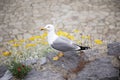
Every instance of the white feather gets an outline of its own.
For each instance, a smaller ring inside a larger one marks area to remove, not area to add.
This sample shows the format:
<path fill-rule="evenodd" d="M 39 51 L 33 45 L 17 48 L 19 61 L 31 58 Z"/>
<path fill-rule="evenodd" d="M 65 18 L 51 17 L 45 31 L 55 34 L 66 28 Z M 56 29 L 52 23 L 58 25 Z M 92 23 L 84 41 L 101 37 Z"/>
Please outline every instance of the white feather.
<path fill-rule="evenodd" d="M 48 40 L 49 45 L 51 45 L 58 37 L 55 33 L 54 31 L 49 31 L 48 34 L 48 38 L 47 36 Z"/>

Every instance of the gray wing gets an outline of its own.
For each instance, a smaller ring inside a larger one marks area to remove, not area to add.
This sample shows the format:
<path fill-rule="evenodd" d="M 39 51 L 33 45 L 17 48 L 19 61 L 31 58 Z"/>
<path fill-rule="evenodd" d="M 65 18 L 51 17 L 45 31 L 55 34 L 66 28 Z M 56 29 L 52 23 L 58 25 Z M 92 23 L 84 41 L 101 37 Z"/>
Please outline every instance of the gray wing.
<path fill-rule="evenodd" d="M 64 40 L 69 43 L 74 43 L 69 39 L 65 37 L 61 36 L 59 38 L 63 40 Z"/>
<path fill-rule="evenodd" d="M 74 43 L 70 40 L 64 37 L 58 37 L 53 43 L 51 46 L 55 49 L 60 51 L 67 52 L 65 51 L 70 51 L 79 49 L 79 46 Z"/>

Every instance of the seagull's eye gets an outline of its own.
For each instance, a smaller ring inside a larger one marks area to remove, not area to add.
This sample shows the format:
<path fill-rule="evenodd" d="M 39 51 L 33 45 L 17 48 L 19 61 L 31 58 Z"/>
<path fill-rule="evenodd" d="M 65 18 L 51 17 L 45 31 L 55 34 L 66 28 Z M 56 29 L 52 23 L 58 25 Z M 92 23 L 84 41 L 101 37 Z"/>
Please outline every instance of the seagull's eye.
<path fill-rule="evenodd" d="M 50 26 L 46 27 L 49 28 L 50 28 Z"/>

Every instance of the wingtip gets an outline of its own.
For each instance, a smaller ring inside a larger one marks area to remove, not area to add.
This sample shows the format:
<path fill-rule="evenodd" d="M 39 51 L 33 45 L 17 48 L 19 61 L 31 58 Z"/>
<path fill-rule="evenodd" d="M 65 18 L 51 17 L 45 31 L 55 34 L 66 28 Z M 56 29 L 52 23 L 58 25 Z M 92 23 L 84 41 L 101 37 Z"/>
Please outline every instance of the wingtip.
<path fill-rule="evenodd" d="M 86 47 L 80 46 L 81 50 L 83 50 L 92 49 L 90 47 Z"/>
<path fill-rule="evenodd" d="M 90 47 L 85 47 L 85 50 L 90 49 Z"/>

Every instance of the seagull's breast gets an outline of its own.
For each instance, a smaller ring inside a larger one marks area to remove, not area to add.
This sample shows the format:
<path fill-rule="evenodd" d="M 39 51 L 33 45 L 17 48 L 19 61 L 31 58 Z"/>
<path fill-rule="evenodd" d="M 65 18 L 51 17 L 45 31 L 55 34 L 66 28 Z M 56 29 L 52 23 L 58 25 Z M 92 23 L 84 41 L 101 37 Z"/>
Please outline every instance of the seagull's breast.
<path fill-rule="evenodd" d="M 49 45 L 53 44 L 53 42 L 59 37 L 55 34 L 51 33 L 49 33 L 47 38 Z"/>

